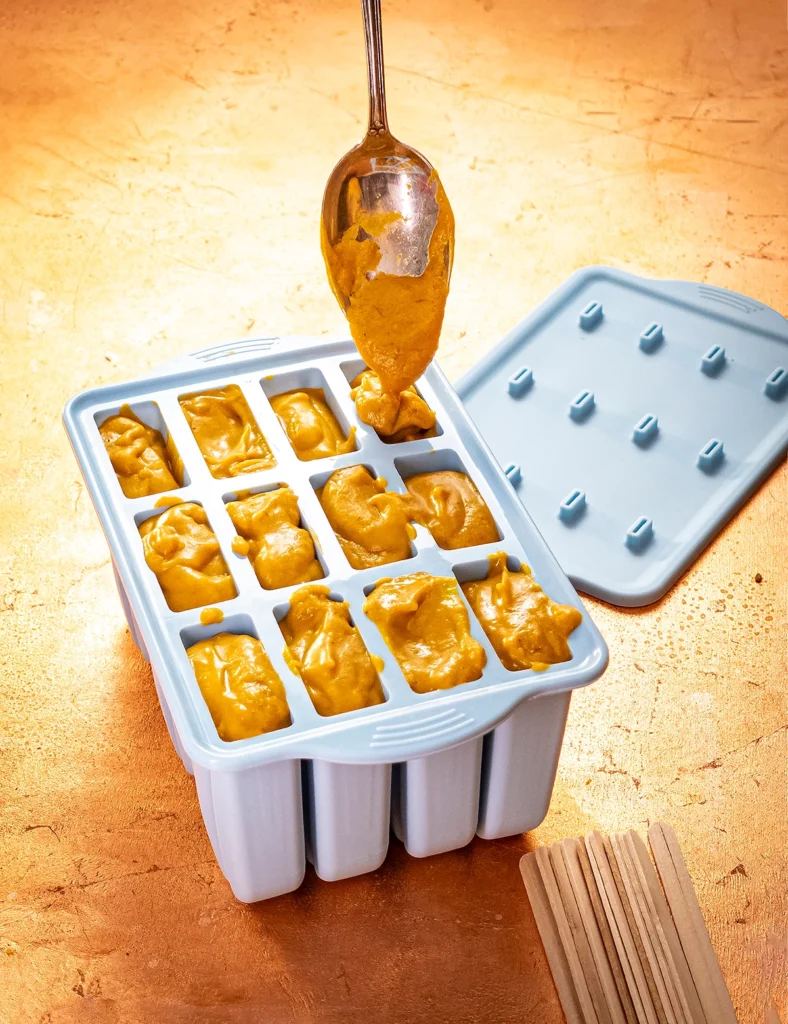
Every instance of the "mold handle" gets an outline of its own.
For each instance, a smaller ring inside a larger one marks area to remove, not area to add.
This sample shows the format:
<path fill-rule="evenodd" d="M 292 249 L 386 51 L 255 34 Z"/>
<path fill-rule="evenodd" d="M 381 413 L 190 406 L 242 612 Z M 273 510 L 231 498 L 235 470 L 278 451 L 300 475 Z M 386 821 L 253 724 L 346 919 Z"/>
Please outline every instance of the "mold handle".
<path fill-rule="evenodd" d="M 384 720 L 361 720 L 350 730 L 347 725 L 342 731 L 329 731 L 314 741 L 320 748 L 315 757 L 339 763 L 392 763 L 409 760 L 449 749 L 486 734 L 513 711 L 522 701 L 546 689 L 543 683 L 536 680 L 529 686 L 520 685 L 494 693 L 480 691 L 459 695 L 453 701 L 450 694 L 445 694 L 431 706 L 422 702 Z"/>
<path fill-rule="evenodd" d="M 176 357 L 162 365 L 158 365 L 145 376 L 149 377 L 208 366 L 223 366 L 273 352 L 280 352 L 290 349 L 294 351 L 307 346 L 313 347 L 316 341 L 315 337 L 270 334 L 226 342 Z M 327 335 L 322 341 L 329 343 L 338 339 Z"/>

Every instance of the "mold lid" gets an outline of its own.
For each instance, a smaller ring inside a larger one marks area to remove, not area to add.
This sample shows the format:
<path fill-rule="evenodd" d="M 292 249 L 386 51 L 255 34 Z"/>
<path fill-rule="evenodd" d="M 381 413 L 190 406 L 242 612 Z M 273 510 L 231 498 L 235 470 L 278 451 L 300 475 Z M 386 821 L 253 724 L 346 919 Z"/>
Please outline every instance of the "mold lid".
<path fill-rule="evenodd" d="M 787 450 L 788 436 L 788 321 L 769 307 L 731 291 L 692 282 L 647 280 L 609 267 L 587 267 L 573 274 L 457 383 L 459 395 L 557 559 L 578 589 L 620 606 L 643 606 L 660 598 L 695 559 Z"/>

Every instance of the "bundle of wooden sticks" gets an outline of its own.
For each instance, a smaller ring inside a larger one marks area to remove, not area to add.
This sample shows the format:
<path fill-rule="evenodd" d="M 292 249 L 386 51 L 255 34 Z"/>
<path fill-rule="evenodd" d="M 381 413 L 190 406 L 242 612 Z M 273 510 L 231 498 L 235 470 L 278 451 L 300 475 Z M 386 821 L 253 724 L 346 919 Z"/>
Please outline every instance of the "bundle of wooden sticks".
<path fill-rule="evenodd" d="M 584 839 L 567 839 L 523 856 L 520 868 L 568 1024 L 736 1024 L 736 1016 L 674 831 L 664 824 L 654 824 L 648 834 L 657 872 L 643 840 L 634 831 L 608 837 L 594 831 Z"/>

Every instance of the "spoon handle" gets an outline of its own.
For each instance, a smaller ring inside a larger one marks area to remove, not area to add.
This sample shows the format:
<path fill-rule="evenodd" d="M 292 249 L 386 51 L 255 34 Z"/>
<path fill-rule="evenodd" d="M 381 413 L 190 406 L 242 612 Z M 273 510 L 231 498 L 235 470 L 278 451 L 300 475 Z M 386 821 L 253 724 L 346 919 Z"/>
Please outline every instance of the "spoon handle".
<path fill-rule="evenodd" d="M 383 135 L 388 133 L 385 91 L 384 65 L 382 39 L 381 8 L 381 0 L 361 0 L 365 39 L 369 93 L 369 122 L 367 135 Z"/>

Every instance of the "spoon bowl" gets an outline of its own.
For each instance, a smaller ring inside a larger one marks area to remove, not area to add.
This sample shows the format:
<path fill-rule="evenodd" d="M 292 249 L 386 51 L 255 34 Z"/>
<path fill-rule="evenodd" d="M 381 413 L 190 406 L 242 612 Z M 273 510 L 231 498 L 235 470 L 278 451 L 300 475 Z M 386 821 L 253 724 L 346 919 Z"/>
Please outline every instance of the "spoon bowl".
<path fill-rule="evenodd" d="M 362 355 L 390 390 L 403 390 L 419 376 L 435 353 L 451 274 L 454 242 L 454 218 L 436 171 L 420 152 L 396 139 L 388 129 L 385 101 L 380 6 L 380 0 L 362 0 L 366 45 L 370 103 L 369 126 L 365 138 L 340 160 L 328 179 L 323 200 L 321 222 L 321 246 L 331 287 L 351 326 L 351 330 Z M 385 320 L 399 328 L 399 338 L 393 337 L 385 353 L 378 342 L 385 330 Z M 423 319 L 423 330 L 415 330 L 418 315 Z M 386 299 L 377 300 L 384 285 Z M 401 285 L 392 285 L 392 278 L 401 279 Z M 376 296 L 372 295 L 371 283 L 376 283 Z"/>

